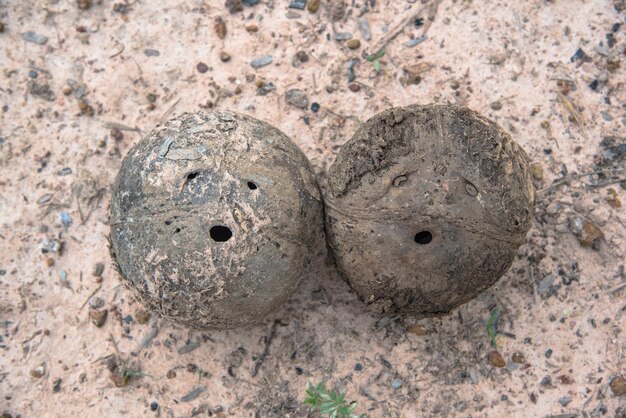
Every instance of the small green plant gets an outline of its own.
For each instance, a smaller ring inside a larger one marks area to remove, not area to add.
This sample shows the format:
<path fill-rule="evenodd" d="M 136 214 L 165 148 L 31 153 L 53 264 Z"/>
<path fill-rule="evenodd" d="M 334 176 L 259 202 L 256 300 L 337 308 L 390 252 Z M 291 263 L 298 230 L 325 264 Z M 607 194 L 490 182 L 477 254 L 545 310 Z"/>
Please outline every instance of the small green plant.
<path fill-rule="evenodd" d="M 380 59 L 384 56 L 385 52 L 385 51 L 381 49 L 377 52 L 373 54 L 368 55 L 367 57 L 367 61 L 369 62 L 373 62 L 374 64 L 374 68 L 377 73 L 380 72 Z"/>
<path fill-rule="evenodd" d="M 486 325 L 488 335 L 490 336 L 492 346 L 497 349 L 497 343 L 496 336 L 497 332 L 496 329 L 496 325 L 499 319 L 500 313 L 499 307 L 497 305 L 491 310 L 489 318 Z"/>
<path fill-rule="evenodd" d="M 328 391 L 325 387 L 324 383 L 319 383 L 316 387 L 309 383 L 308 389 L 306 391 L 307 397 L 304 401 L 304 404 L 309 406 L 313 410 L 319 411 L 320 415 L 330 418 L 366 418 L 366 414 L 357 415 L 353 413 L 357 406 L 356 402 L 348 403 L 345 399 L 344 395 L 339 393 L 335 390 Z"/>

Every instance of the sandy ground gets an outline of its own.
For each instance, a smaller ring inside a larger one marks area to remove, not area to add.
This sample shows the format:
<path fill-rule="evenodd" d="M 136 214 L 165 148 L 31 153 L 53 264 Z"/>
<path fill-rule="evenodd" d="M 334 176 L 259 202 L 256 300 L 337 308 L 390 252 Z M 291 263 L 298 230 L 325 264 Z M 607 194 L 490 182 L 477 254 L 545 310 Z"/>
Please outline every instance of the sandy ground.
<path fill-rule="evenodd" d="M 624 417 L 626 398 L 620 398 L 619 376 L 626 374 L 624 330 L 626 226 L 624 181 L 626 116 L 624 2 L 619 0 L 443 0 L 435 10 L 431 1 L 362 0 L 323 2 L 316 14 L 287 8 L 287 0 L 264 0 L 231 15 L 222 0 L 118 3 L 98 0 L 82 11 L 76 1 L 0 0 L 0 70 L 0 412 L 15 417 L 188 416 L 283 417 L 317 416 L 302 405 L 307 383 L 325 381 L 358 403 L 357 411 L 372 417 Z M 322 180 L 339 147 L 363 121 L 389 106 L 431 102 L 462 104 L 484 113 L 510 131 L 535 163 L 537 202 L 535 223 L 511 270 L 486 294 L 442 318 L 381 317 L 367 311 L 333 269 L 323 250 L 290 303 L 259 327 L 223 332 L 197 332 L 144 314 L 111 267 L 106 237 L 110 185 L 127 150 L 159 122 L 182 112 L 214 107 L 247 113 L 277 126 L 301 145 Z M 284 93 L 297 87 L 322 108 L 317 112 L 287 104 Z M 128 373 L 128 385 L 116 388 L 108 367 L 117 360 Z M 485 323 L 497 306 L 497 348 L 492 347 Z M 92 305 L 109 312 L 103 327 L 96 327 L 88 315 Z M 355 51 L 333 37 L 345 31 L 362 42 Z M 384 45 L 379 71 L 363 57 Z M 249 62 L 269 53 L 272 64 L 255 70 Z M 506 365 L 497 368 L 487 355 L 496 348 Z M 406 43 L 427 31 L 427 39 L 413 48 Z M 353 58 L 354 85 L 349 89 L 348 66 Z M 307 54 L 308 62 L 293 61 L 299 50 Z M 596 234 L 603 233 L 591 247 L 581 246 Z M 100 278 L 93 275 L 98 262 L 105 266 Z M 402 21 L 421 9 L 420 19 Z M 360 30 L 367 21 L 371 40 Z M 575 221 L 587 222 L 581 235 Z M 219 58 L 223 51 L 232 57 L 227 63 Z M 385 44 L 399 24 L 403 29 Z"/>

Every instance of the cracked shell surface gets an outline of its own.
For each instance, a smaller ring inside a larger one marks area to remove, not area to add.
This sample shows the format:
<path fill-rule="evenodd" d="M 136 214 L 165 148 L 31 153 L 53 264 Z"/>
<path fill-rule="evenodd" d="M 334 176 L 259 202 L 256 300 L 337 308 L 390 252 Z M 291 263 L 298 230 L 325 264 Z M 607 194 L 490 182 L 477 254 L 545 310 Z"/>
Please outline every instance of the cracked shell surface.
<path fill-rule="evenodd" d="M 396 312 L 430 316 L 445 313 L 477 296 L 496 282 L 509 268 L 531 225 L 534 201 L 534 195 L 527 155 L 502 128 L 474 111 L 445 105 L 412 106 L 385 110 L 367 121 L 341 149 L 329 172 L 327 193 L 325 197 L 327 244 L 335 260 L 338 270 L 363 301 L 379 312 Z"/>
<path fill-rule="evenodd" d="M 267 123 L 237 113 L 220 111 L 209 113 L 186 113 L 158 127 L 139 142 L 126 156 L 113 186 L 111 206 L 111 251 L 124 281 L 150 310 L 162 316 L 199 329 L 225 329 L 257 323 L 287 300 L 296 288 L 322 238 L 322 203 L 315 176 L 305 155 L 287 136 Z"/>

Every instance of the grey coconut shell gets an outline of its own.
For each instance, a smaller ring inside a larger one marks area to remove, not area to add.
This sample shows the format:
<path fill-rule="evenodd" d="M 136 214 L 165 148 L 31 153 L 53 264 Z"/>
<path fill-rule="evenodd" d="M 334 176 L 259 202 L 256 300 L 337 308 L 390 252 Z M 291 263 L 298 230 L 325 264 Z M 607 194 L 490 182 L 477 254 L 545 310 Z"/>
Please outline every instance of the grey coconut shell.
<path fill-rule="evenodd" d="M 414 106 L 386 110 L 367 121 L 341 149 L 329 172 L 328 192 L 325 197 L 327 243 L 340 272 L 362 300 L 379 312 L 402 312 L 428 316 L 445 313 L 475 297 L 495 283 L 509 268 L 531 225 L 534 201 L 534 193 L 526 154 L 503 129 L 470 109 L 442 105 Z"/>
<path fill-rule="evenodd" d="M 110 213 L 111 224 L 110 247 L 124 281 L 153 313 L 201 329 L 227 329 L 257 323 L 285 302 L 294 291 L 307 268 L 322 238 L 322 202 L 315 176 L 306 157 L 286 135 L 264 122 L 237 113 L 220 111 L 211 113 L 186 113 L 157 128 L 141 140 L 126 156 L 113 186 Z"/>

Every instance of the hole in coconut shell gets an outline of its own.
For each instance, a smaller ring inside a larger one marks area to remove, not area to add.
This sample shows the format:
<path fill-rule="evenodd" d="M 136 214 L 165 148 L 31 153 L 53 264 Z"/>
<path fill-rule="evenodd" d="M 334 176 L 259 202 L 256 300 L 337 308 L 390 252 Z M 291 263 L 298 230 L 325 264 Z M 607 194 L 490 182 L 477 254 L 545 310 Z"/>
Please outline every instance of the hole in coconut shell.
<path fill-rule="evenodd" d="M 432 236 L 431 232 L 427 231 L 420 231 L 415 235 L 414 240 L 417 243 L 421 245 L 427 244 L 431 242 L 432 240 Z"/>
<path fill-rule="evenodd" d="M 232 236 L 232 231 L 226 226 L 217 225 L 210 228 L 210 236 L 214 241 L 219 242 L 225 242 L 229 240 Z"/>

